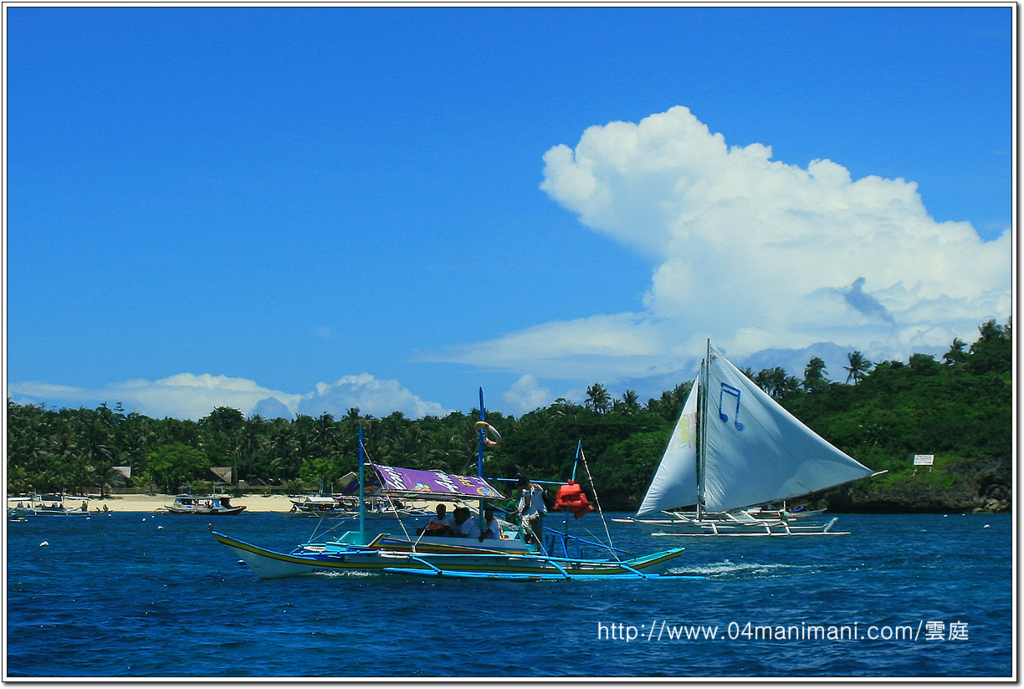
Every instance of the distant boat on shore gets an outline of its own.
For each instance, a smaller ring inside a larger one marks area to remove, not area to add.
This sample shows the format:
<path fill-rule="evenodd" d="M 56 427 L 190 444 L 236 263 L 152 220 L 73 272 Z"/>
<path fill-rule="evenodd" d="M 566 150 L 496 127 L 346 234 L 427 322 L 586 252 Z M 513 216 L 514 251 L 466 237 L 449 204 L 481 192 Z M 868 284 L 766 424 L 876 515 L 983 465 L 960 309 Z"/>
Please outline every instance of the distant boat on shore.
<path fill-rule="evenodd" d="M 68 497 L 61 494 L 43 495 L 33 493 L 27 496 L 11 497 L 7 498 L 7 515 L 12 517 L 47 516 L 89 516 L 88 500 L 83 498 L 82 507 L 70 509 L 65 506 L 65 499 Z"/>
<path fill-rule="evenodd" d="M 246 510 L 246 506 L 235 506 L 230 504 L 230 496 L 224 495 L 212 495 L 198 496 L 190 494 L 182 494 L 176 496 L 172 505 L 161 508 L 157 511 L 173 514 L 187 514 L 211 516 L 224 515 L 236 515 Z"/>

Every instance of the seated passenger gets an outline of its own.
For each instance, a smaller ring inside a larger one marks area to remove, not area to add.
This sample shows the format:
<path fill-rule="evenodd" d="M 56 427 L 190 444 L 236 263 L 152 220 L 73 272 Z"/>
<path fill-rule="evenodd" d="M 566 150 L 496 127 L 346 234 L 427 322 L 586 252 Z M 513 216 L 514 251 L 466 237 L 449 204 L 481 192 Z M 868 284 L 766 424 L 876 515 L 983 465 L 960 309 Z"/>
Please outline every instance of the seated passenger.
<path fill-rule="evenodd" d="M 492 508 L 489 507 L 484 510 L 485 524 L 485 528 L 483 532 L 479 537 L 479 542 L 488 539 L 503 539 L 502 529 L 499 522 L 494 516 Z"/>
<path fill-rule="evenodd" d="M 455 519 L 454 536 L 472 538 L 478 538 L 480 534 L 479 529 L 475 521 L 471 517 L 471 513 L 468 507 L 459 507 L 454 510 Z"/>
<path fill-rule="evenodd" d="M 442 503 L 437 505 L 436 512 L 436 516 L 430 518 L 424 527 L 419 533 L 429 536 L 447 536 L 453 533 L 454 524 L 450 516 L 446 514 L 447 510 L 446 505 Z"/>

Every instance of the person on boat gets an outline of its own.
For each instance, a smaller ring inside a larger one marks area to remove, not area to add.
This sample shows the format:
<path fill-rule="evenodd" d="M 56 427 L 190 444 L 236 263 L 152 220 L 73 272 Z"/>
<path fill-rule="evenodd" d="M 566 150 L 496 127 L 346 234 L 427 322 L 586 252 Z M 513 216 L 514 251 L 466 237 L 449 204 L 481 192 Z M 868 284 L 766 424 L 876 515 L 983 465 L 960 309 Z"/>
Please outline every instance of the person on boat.
<path fill-rule="evenodd" d="M 543 524 L 547 511 L 543 495 L 543 487 L 530 481 L 526 477 L 521 477 L 516 486 L 520 489 L 520 499 L 517 511 L 521 518 L 521 523 L 528 528 L 527 536 L 534 536 L 538 541 L 542 538 Z"/>
<path fill-rule="evenodd" d="M 445 504 L 441 503 L 436 506 L 436 516 L 430 518 L 424 527 L 422 533 L 428 536 L 446 536 L 452 534 L 454 530 L 454 523 L 451 517 L 447 515 L 447 508 Z"/>
<path fill-rule="evenodd" d="M 494 516 L 493 508 L 489 507 L 484 510 L 485 523 L 486 525 L 484 530 L 477 539 L 481 542 L 486 539 L 502 539 L 502 530 L 498 521 Z"/>
<path fill-rule="evenodd" d="M 454 510 L 455 524 L 453 535 L 457 537 L 478 538 L 480 534 L 480 530 L 475 521 L 471 517 L 471 513 L 469 507 L 459 507 Z"/>

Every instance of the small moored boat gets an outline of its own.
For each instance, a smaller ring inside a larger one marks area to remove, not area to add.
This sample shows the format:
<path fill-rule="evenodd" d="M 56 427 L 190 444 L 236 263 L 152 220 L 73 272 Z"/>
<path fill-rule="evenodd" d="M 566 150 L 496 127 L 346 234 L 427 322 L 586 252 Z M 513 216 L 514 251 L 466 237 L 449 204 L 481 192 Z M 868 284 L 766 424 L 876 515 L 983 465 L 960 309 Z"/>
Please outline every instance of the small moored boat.
<path fill-rule="evenodd" d="M 183 494 L 175 497 L 173 504 L 162 508 L 158 511 L 179 515 L 186 514 L 211 516 L 226 515 L 235 515 L 244 511 L 247 507 L 242 505 L 235 506 L 230 504 L 230 496 L 224 495 L 215 495 L 197 496 L 190 494 Z"/>
<path fill-rule="evenodd" d="M 66 517 L 71 516 L 86 516 L 90 515 L 87 498 L 75 498 L 61 494 L 43 495 L 33 493 L 27 496 L 9 497 L 7 501 L 7 515 L 13 517 L 58 516 Z M 70 500 L 82 499 L 82 504 L 80 508 L 68 508 L 65 504 L 65 499 Z"/>

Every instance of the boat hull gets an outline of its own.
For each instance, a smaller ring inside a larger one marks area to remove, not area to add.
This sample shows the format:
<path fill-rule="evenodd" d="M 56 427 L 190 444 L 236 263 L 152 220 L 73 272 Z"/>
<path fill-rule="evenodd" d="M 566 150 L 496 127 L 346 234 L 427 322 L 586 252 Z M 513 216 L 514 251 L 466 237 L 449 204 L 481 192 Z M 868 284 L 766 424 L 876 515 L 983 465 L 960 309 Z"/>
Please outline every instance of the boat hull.
<path fill-rule="evenodd" d="M 300 508 L 286 513 L 290 517 L 312 517 L 326 519 L 347 519 L 352 520 L 360 518 L 357 510 L 313 510 Z M 430 513 L 405 510 L 400 510 L 396 512 L 365 512 L 364 519 L 368 521 L 396 521 L 409 518 L 430 516 Z"/>
<path fill-rule="evenodd" d="M 24 507 L 20 508 L 16 507 L 8 508 L 8 515 L 18 517 L 41 516 L 73 517 L 90 516 L 89 510 L 57 508 Z"/>
<path fill-rule="evenodd" d="M 167 506 L 162 511 L 168 514 L 179 515 L 225 516 L 236 515 L 246 510 L 246 506 L 241 506 L 229 508 L 184 508 L 171 506 Z"/>
<path fill-rule="evenodd" d="M 485 541 L 480 548 L 444 543 L 418 543 L 413 553 L 412 542 L 379 536 L 366 546 L 338 543 L 301 546 L 291 553 L 279 553 L 213 532 L 215 539 L 230 549 L 262 579 L 271 579 L 329 572 L 364 571 L 426 576 L 505 578 L 563 579 L 620 577 L 639 578 L 659 575 L 667 571 L 684 549 L 675 548 L 639 558 L 621 561 L 549 557 L 522 549 L 523 544 L 512 541 Z"/>
<path fill-rule="evenodd" d="M 618 523 L 636 524 L 646 534 L 657 537 L 673 536 L 682 537 L 760 537 L 775 536 L 779 537 L 848 535 L 850 532 L 838 531 L 832 529 L 838 518 L 834 518 L 826 523 L 809 523 L 791 522 L 779 519 L 772 520 L 768 519 L 743 521 L 738 521 L 727 519 L 651 519 L 630 518 L 612 520 Z"/>

